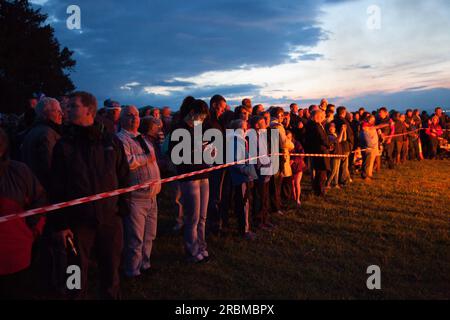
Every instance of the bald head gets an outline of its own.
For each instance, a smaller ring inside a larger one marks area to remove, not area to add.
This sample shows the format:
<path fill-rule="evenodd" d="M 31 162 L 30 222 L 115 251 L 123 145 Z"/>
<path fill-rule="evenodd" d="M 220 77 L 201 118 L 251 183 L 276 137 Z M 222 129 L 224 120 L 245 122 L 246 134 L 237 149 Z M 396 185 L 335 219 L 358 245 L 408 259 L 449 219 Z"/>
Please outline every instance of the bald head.
<path fill-rule="evenodd" d="M 139 110 L 134 106 L 132 104 L 121 109 L 120 117 L 120 121 L 122 128 L 130 132 L 137 134 L 140 123 Z"/>

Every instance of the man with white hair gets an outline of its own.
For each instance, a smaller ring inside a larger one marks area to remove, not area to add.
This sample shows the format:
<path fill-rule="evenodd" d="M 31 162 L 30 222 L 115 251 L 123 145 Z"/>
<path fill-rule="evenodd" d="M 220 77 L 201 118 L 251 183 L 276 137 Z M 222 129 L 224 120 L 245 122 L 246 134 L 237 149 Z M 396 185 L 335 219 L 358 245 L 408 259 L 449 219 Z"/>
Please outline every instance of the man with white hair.
<path fill-rule="evenodd" d="M 121 131 L 116 135 L 122 142 L 130 169 L 130 184 L 135 185 L 151 181 L 152 180 L 159 182 L 158 183 L 149 187 L 132 192 L 130 198 L 130 214 L 124 217 L 124 274 L 129 278 L 134 278 L 140 276 L 142 272 L 147 272 L 151 270 L 150 258 L 151 254 L 153 241 L 156 237 L 157 225 L 157 195 L 160 191 L 161 187 L 159 183 L 160 175 L 153 146 L 148 145 L 144 138 L 138 131 L 140 124 L 139 110 L 134 106 L 127 106 L 121 109 L 120 119 Z"/>
<path fill-rule="evenodd" d="M 63 118 L 63 114 L 58 100 L 51 98 L 45 97 L 40 100 L 35 109 L 36 113 L 36 120 L 31 129 L 25 137 L 21 149 L 22 159 L 32 170 L 43 186 L 47 189 L 49 184 L 50 171 L 53 152 L 53 148 L 61 137 L 61 127 Z"/>

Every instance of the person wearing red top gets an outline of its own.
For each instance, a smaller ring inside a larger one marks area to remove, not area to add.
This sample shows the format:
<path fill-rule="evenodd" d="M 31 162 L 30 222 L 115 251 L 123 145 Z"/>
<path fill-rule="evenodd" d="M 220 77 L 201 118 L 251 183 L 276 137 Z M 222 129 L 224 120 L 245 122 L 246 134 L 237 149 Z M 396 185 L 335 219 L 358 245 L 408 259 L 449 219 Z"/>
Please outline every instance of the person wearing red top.
<path fill-rule="evenodd" d="M 32 248 L 35 241 L 41 234 L 46 220 L 38 215 L 24 219 L 17 219 L 6 222 L 0 223 L 0 300 L 5 299 L 26 298 L 30 291 L 29 285 L 33 283 L 29 277 L 29 271 L 32 259 Z M 29 168 L 25 164 L 15 161 L 9 160 L 8 149 L 9 145 L 6 133 L 0 128 L 0 217 L 22 212 L 29 209 L 39 207 L 46 203 L 45 191 L 37 179 Z"/>

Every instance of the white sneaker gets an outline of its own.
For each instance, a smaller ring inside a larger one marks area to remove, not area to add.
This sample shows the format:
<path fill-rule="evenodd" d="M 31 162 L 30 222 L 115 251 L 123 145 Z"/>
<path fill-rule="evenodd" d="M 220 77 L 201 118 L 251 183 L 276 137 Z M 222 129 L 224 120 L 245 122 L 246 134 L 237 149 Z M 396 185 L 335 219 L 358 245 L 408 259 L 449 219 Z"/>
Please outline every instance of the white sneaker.
<path fill-rule="evenodd" d="M 200 253 L 195 256 L 191 256 L 187 258 L 187 261 L 191 263 L 198 263 L 202 262 L 205 259 L 204 256 Z"/>

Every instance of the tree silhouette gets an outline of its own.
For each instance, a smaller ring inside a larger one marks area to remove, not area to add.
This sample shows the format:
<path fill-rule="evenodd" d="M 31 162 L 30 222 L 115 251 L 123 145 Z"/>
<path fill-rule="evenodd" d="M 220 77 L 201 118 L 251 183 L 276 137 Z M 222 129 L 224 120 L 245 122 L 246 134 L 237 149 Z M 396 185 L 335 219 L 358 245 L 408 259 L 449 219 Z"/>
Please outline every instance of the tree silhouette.
<path fill-rule="evenodd" d="M 47 15 L 40 12 L 40 9 L 33 9 L 27 0 L 16 0 L 12 1 L 0 0 L 0 112 L 8 113 L 13 112 L 18 114 L 24 111 L 28 100 L 34 92 L 42 92 L 49 96 L 61 96 L 73 90 L 74 86 L 69 75 L 76 63 L 72 58 L 73 51 L 65 47 L 61 50 L 60 45 L 54 34 L 54 29 L 46 23 Z"/>

